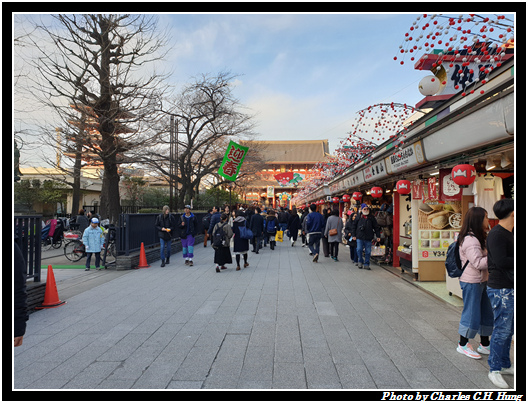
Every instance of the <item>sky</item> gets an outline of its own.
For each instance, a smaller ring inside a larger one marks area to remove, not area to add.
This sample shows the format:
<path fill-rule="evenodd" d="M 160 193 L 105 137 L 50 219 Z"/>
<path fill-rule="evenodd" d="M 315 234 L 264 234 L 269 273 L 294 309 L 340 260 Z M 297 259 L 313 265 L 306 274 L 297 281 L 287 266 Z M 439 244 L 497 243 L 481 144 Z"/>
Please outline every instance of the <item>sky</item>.
<path fill-rule="evenodd" d="M 405 34 L 422 13 L 389 14 L 381 13 L 318 13 L 192 14 L 188 13 L 172 14 L 159 14 L 159 28 L 168 28 L 172 49 L 167 56 L 164 67 L 172 71 L 170 82 L 177 87 L 190 83 L 193 77 L 227 71 L 235 75 L 233 95 L 247 108 L 247 112 L 255 115 L 256 129 L 260 140 L 307 140 L 328 139 L 331 154 L 353 128 L 358 111 L 374 104 L 395 102 L 414 106 L 425 97 L 418 90 L 419 80 L 432 73 L 414 69 L 414 62 L 407 60 L 403 66 L 393 60 L 404 42 Z M 427 52 L 423 51 L 415 56 L 420 56 Z"/>

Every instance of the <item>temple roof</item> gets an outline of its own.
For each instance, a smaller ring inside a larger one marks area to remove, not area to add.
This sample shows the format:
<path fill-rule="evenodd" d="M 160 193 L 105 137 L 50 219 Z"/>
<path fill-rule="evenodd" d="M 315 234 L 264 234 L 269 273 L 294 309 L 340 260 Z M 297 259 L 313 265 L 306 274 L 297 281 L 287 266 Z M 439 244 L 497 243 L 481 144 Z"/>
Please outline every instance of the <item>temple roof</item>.
<path fill-rule="evenodd" d="M 265 161 L 269 164 L 289 164 L 293 163 L 300 164 L 314 164 L 320 161 L 324 160 L 325 156 L 329 154 L 329 149 L 328 140 L 308 140 L 304 141 L 242 141 L 239 143 L 250 147 L 253 143 L 263 155 Z"/>

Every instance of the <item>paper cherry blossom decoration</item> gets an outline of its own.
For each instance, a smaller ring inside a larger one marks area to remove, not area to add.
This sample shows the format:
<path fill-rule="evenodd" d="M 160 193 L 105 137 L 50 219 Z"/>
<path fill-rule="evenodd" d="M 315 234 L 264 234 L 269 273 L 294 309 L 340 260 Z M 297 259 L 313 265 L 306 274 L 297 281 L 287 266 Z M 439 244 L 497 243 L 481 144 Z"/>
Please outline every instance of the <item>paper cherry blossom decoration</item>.
<path fill-rule="evenodd" d="M 465 164 L 461 164 L 456 166 L 452 169 L 451 175 L 454 182 L 462 188 L 468 187 L 470 185 L 475 181 L 476 177 L 476 170 L 473 165 Z"/>
<path fill-rule="evenodd" d="M 383 193 L 383 189 L 380 187 L 373 187 L 371 190 L 371 196 L 375 198 L 378 198 L 382 197 Z"/>
<path fill-rule="evenodd" d="M 401 180 L 396 183 L 396 189 L 399 194 L 404 195 L 409 194 L 411 191 L 411 182 L 407 180 Z"/>

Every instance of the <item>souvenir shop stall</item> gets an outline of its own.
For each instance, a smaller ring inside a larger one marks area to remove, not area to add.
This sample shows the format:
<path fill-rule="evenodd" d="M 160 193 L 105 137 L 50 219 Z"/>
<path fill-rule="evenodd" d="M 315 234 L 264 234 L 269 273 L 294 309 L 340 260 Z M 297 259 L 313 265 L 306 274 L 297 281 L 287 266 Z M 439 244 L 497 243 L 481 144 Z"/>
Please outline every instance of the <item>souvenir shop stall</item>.
<path fill-rule="evenodd" d="M 446 281 L 445 256 L 448 247 L 457 237 L 465 214 L 471 206 L 482 206 L 487 210 L 491 226 L 495 224 L 492 206 L 500 197 L 514 197 L 514 72 L 512 59 L 495 70 L 485 84 L 475 83 L 467 95 L 457 94 L 439 104 L 422 117 L 415 121 L 402 142 L 390 140 L 380 145 L 371 155 L 307 197 L 311 200 L 328 200 L 329 205 L 336 197 L 343 209 L 352 207 L 359 202 L 382 207 L 384 200 L 390 205 L 393 213 L 390 237 L 392 244 L 390 248 L 392 266 L 401 268 L 402 272 L 409 272 L 417 281 Z M 446 285 L 450 293 L 459 295 L 458 279 L 448 279 Z M 456 283 L 453 287 L 450 280 Z"/>

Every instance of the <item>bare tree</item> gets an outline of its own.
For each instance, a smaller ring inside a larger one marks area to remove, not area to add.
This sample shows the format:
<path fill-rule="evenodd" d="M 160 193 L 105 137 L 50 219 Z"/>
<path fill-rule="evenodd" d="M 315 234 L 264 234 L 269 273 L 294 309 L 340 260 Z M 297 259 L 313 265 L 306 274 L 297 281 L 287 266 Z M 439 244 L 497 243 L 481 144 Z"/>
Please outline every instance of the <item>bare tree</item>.
<path fill-rule="evenodd" d="M 138 152 L 144 149 L 145 144 L 155 142 L 158 135 L 155 130 L 160 114 L 161 99 L 168 87 L 165 83 L 166 76 L 148 68 L 152 63 L 163 59 L 166 46 L 166 36 L 157 30 L 157 17 L 151 15 L 77 14 L 71 15 L 53 15 L 54 24 L 37 24 L 38 31 L 51 41 L 50 45 L 44 45 L 41 40 L 33 40 L 33 45 L 40 55 L 32 62 L 38 73 L 33 80 L 33 93 L 55 114 L 59 121 L 41 129 L 50 144 L 57 144 L 56 126 L 62 128 L 61 143 L 62 151 L 71 158 L 76 158 L 75 175 L 80 171 L 79 154 L 86 163 L 99 164 L 104 169 L 101 199 L 101 216 L 116 223 L 120 210 L 119 185 L 120 177 L 118 167 L 123 163 L 136 161 Z"/>
<path fill-rule="evenodd" d="M 254 134 L 253 116 L 243 112 L 242 107 L 232 94 L 232 80 L 236 77 L 226 72 L 222 72 L 215 76 L 204 75 L 195 79 L 193 83 L 185 87 L 168 108 L 167 113 L 174 116 L 177 122 L 177 171 L 174 175 L 175 182 L 181 184 L 177 202 L 178 206 L 183 206 L 184 202 L 193 198 L 202 180 L 208 176 L 215 175 L 221 163 L 229 141 L 244 138 L 252 138 Z M 168 163 L 169 153 L 167 147 L 169 140 L 165 139 L 166 145 L 151 152 L 151 157 L 145 162 L 168 179 L 170 174 Z M 217 186 L 225 181 L 218 181 Z"/>

